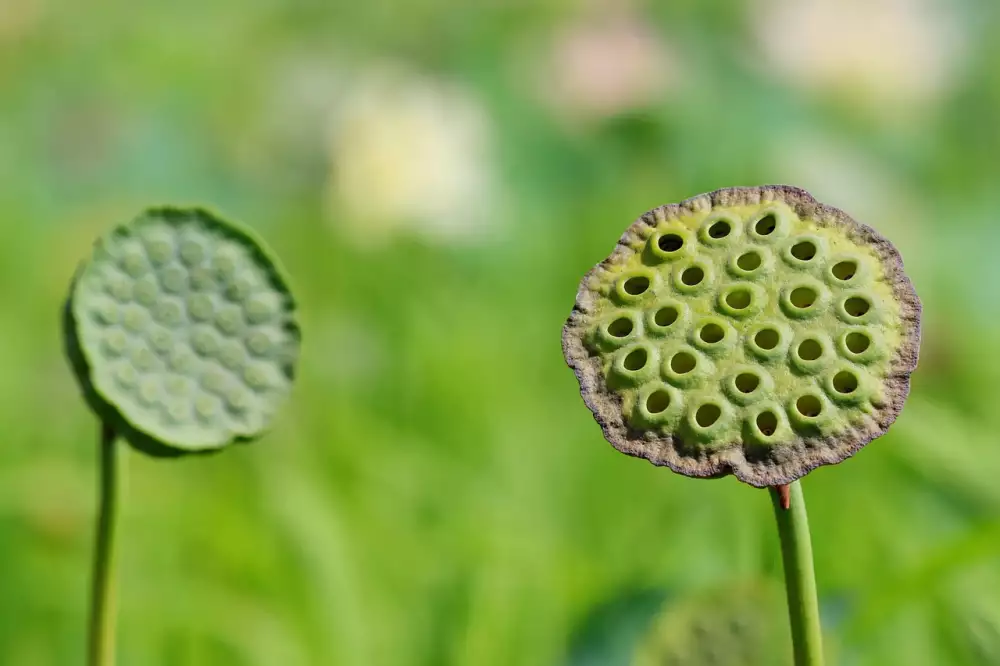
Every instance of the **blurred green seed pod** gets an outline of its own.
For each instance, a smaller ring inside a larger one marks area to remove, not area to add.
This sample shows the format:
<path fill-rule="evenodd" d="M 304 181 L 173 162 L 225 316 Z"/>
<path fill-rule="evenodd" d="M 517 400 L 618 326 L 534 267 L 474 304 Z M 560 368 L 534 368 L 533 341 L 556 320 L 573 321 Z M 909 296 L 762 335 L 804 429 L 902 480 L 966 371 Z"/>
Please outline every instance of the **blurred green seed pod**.
<path fill-rule="evenodd" d="M 748 583 L 710 592 L 686 596 L 666 603 L 638 643 L 631 661 L 632 666 L 780 666 L 791 663 L 791 640 L 785 619 L 786 613 L 780 589 L 761 583 Z"/>
<path fill-rule="evenodd" d="M 839 463 L 888 430 L 902 408 L 918 358 L 921 305 L 894 246 L 877 232 L 793 186 L 724 189 L 649 211 L 628 228 L 612 254 L 585 275 L 563 334 L 563 354 L 579 380 L 582 395 L 608 440 L 619 450 L 694 478 L 732 475 L 758 488 L 789 483 L 821 465 Z M 652 398 L 659 418 L 641 401 Z"/>
<path fill-rule="evenodd" d="M 232 443 L 252 440 L 263 434 L 290 393 L 295 376 L 301 336 L 296 317 L 296 304 L 281 267 L 259 238 L 203 209 L 151 208 L 128 223 L 116 227 L 96 242 L 92 256 L 79 267 L 64 308 L 64 338 L 67 354 L 87 402 L 101 420 L 139 450 L 158 457 L 215 451 Z"/>

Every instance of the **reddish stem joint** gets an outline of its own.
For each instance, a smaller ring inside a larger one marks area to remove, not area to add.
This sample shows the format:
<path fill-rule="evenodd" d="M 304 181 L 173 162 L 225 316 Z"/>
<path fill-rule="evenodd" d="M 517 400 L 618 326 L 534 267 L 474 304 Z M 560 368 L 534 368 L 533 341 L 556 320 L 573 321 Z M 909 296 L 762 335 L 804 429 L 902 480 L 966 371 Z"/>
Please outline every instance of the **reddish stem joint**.
<path fill-rule="evenodd" d="M 789 510 L 790 506 L 790 484 L 782 484 L 784 485 L 772 486 L 772 490 L 778 494 L 782 510 Z"/>

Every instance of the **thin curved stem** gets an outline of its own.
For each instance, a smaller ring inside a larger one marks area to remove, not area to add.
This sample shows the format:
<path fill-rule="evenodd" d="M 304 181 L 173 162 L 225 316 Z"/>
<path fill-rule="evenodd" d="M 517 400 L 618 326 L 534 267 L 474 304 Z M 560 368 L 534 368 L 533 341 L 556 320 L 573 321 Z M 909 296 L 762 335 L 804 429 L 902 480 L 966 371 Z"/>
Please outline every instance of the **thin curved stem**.
<path fill-rule="evenodd" d="M 770 489 L 780 539 L 794 652 L 794 662 L 796 666 L 823 666 L 822 637 L 811 542 L 806 509 L 800 482 L 796 481 L 788 486 L 781 486 Z"/>
<path fill-rule="evenodd" d="M 88 646 L 88 666 L 113 666 L 115 661 L 116 588 L 114 575 L 115 565 L 115 537 L 118 509 L 119 476 L 116 434 L 110 426 L 102 424 L 100 447 L 99 505 L 95 537 L 95 546 L 92 575 L 91 601 Z"/>

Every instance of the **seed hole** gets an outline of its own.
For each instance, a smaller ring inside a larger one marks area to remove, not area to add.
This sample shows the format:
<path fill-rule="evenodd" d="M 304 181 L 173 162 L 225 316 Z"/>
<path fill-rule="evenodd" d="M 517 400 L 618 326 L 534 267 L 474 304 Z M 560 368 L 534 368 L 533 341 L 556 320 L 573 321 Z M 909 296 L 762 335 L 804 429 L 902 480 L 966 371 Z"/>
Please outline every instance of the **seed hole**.
<path fill-rule="evenodd" d="M 637 348 L 629 353 L 624 360 L 623 364 L 625 368 L 630 371 L 637 371 L 643 368 L 646 364 L 648 359 L 648 355 L 646 350 L 642 348 Z"/>
<path fill-rule="evenodd" d="M 844 308 L 848 315 L 855 317 L 860 317 L 866 314 L 870 310 L 871 304 L 867 299 L 860 297 L 851 297 L 846 300 Z"/>
<path fill-rule="evenodd" d="M 698 336 L 706 343 L 712 344 L 720 342 L 725 336 L 725 332 L 720 325 L 713 323 L 709 323 L 702 328 Z"/>
<path fill-rule="evenodd" d="M 778 424 L 777 416 L 774 412 L 767 410 L 757 415 L 756 420 L 757 427 L 762 434 L 766 436 L 771 436 L 776 432 Z"/>
<path fill-rule="evenodd" d="M 666 391 L 662 390 L 657 390 L 650 394 L 646 401 L 646 409 L 651 414 L 658 414 L 663 412 L 670 406 L 671 402 L 670 394 Z"/>
<path fill-rule="evenodd" d="M 755 344 L 760 348 L 768 351 L 776 348 L 780 340 L 780 334 L 774 329 L 766 328 L 761 330 L 755 335 L 754 340 Z"/>
<path fill-rule="evenodd" d="M 711 238 L 718 239 L 724 238 L 731 233 L 731 226 L 729 222 L 724 220 L 718 220 L 709 227 L 708 233 Z"/>
<path fill-rule="evenodd" d="M 743 270 L 748 271 L 753 271 L 760 267 L 762 261 L 760 255 L 755 252 L 748 252 L 738 257 L 737 262 L 737 266 Z"/>
<path fill-rule="evenodd" d="M 702 268 L 694 266 L 684 270 L 681 276 L 681 279 L 684 284 L 690 286 L 695 286 L 701 283 L 704 278 L 704 272 Z"/>
<path fill-rule="evenodd" d="M 749 290 L 743 289 L 737 289 L 726 295 L 725 300 L 729 306 L 736 310 L 741 310 L 746 308 L 750 305 L 752 298 Z"/>
<path fill-rule="evenodd" d="M 796 400 L 796 409 L 801 415 L 812 418 L 818 416 L 822 411 L 822 405 L 818 397 L 814 395 L 803 395 Z"/>
<path fill-rule="evenodd" d="M 839 280 L 845 281 L 849 280 L 855 276 L 857 271 L 858 264 L 852 260 L 838 262 L 838 263 L 833 266 L 832 271 L 833 275 Z"/>
<path fill-rule="evenodd" d="M 762 236 L 766 236 L 769 235 L 775 231 L 777 224 L 776 217 L 772 214 L 767 214 L 755 223 L 755 228 L 756 233 Z"/>
<path fill-rule="evenodd" d="M 697 424 L 703 428 L 708 428 L 717 422 L 721 415 L 721 410 L 718 405 L 711 403 L 707 403 L 698 408 L 695 416 Z"/>
<path fill-rule="evenodd" d="M 839 393 L 849 395 L 858 389 L 859 383 L 857 376 L 853 373 L 845 370 L 836 373 L 833 379 L 833 388 Z"/>
<path fill-rule="evenodd" d="M 750 373 L 739 373 L 735 379 L 735 387 L 742 393 L 749 394 L 755 391 L 760 386 L 760 379 L 756 374 Z"/>
<path fill-rule="evenodd" d="M 676 252 L 682 248 L 684 242 L 682 237 L 677 234 L 670 233 L 660 236 L 657 242 L 659 249 L 664 252 Z"/>
<path fill-rule="evenodd" d="M 660 309 L 655 313 L 654 318 L 655 324 L 661 327 L 666 327 L 672 325 L 678 318 L 679 314 L 677 309 L 672 306 L 667 306 Z"/>
<path fill-rule="evenodd" d="M 624 284 L 624 289 L 627 294 L 637 296 L 646 292 L 650 286 L 650 279 L 644 276 L 635 276 L 627 279 Z"/>
<path fill-rule="evenodd" d="M 696 365 L 696 358 L 691 354 L 687 352 L 679 352 L 673 356 L 670 362 L 671 368 L 677 375 L 686 374 L 694 369 Z"/>
<path fill-rule="evenodd" d="M 849 351 L 856 354 L 860 354 L 863 353 L 869 349 L 871 341 L 867 334 L 859 332 L 850 332 L 846 338 L 846 345 Z"/>
<path fill-rule="evenodd" d="M 617 338 L 623 338 L 629 335 L 633 330 L 634 326 L 632 320 L 626 317 L 622 317 L 615 320 L 608 326 L 607 330 L 610 335 Z"/>
<path fill-rule="evenodd" d="M 817 295 L 816 291 L 810 287 L 799 287 L 792 290 L 790 297 L 790 301 L 793 306 L 800 309 L 805 309 L 811 306 L 815 303 Z"/>
<path fill-rule="evenodd" d="M 802 360 L 809 361 L 813 361 L 818 359 L 822 356 L 823 350 L 822 346 L 816 339 L 807 339 L 800 344 L 798 348 L 798 355 Z"/>
<path fill-rule="evenodd" d="M 815 244 L 811 241 L 800 241 L 791 247 L 791 253 L 793 257 L 802 261 L 808 261 L 814 258 L 817 252 Z"/>

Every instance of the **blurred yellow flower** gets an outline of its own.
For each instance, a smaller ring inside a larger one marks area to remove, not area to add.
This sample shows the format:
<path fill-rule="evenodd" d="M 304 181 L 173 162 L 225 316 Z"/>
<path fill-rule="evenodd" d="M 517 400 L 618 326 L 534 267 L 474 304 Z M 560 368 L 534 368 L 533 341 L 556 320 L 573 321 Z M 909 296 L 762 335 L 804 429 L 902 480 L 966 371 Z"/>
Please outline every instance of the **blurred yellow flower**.
<path fill-rule="evenodd" d="M 961 27 L 952 6 L 935 0 L 757 0 L 753 29 L 768 66 L 802 87 L 847 95 L 862 105 L 892 116 L 904 115 L 911 110 L 910 105 L 932 102 L 946 92 L 962 58 Z"/>
<path fill-rule="evenodd" d="M 360 77 L 347 91 L 331 117 L 329 139 L 330 172 L 327 192 L 328 208 L 331 224 L 359 244 L 375 244 L 396 233 L 409 233 L 434 241 L 448 242 L 480 240 L 498 219 L 491 207 L 493 184 L 490 166 L 490 128 L 486 111 L 469 91 L 453 83 L 395 68 L 383 68 Z"/>

